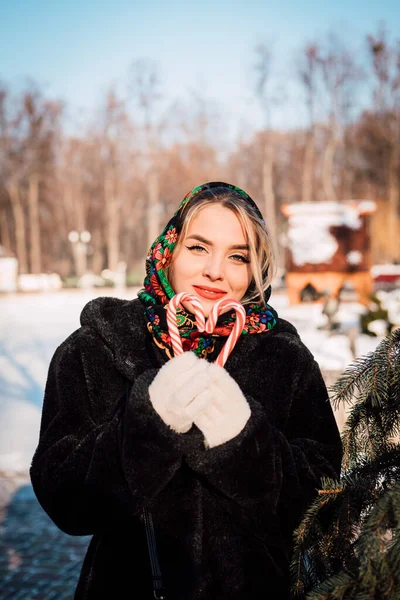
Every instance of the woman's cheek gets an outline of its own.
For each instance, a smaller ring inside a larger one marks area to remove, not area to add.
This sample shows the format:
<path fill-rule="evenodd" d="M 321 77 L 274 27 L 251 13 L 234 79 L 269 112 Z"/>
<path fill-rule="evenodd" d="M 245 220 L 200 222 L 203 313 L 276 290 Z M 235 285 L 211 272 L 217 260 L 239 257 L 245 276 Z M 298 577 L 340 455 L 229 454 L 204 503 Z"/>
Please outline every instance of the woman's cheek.
<path fill-rule="evenodd" d="M 203 272 L 205 263 L 204 258 L 199 256 L 194 256 L 190 258 L 192 259 L 186 261 L 185 268 L 186 275 L 189 277 L 197 275 L 199 272 L 200 274 Z"/>
<path fill-rule="evenodd" d="M 239 293 L 244 289 L 242 296 L 243 296 L 248 287 L 250 283 L 250 279 L 249 272 L 245 265 L 241 268 L 237 267 L 238 268 L 231 268 L 229 272 L 228 278 L 231 283 L 232 287 Z"/>

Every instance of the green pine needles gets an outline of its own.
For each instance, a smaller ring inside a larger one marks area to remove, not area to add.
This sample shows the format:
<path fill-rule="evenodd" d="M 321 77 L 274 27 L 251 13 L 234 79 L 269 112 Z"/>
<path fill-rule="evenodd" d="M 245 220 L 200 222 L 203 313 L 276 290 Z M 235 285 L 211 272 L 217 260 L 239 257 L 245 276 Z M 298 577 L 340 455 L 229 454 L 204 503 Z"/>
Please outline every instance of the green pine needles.
<path fill-rule="evenodd" d="M 376 350 L 357 360 L 350 365 L 331 389 L 333 404 L 345 403 L 349 405 L 349 415 L 342 433 L 343 451 L 342 471 L 340 482 L 327 479 L 323 481 L 317 499 L 312 503 L 295 533 L 295 550 L 291 567 L 293 598 L 312 600 L 400 600 L 400 336 L 400 330 L 396 330 L 381 341 Z"/>

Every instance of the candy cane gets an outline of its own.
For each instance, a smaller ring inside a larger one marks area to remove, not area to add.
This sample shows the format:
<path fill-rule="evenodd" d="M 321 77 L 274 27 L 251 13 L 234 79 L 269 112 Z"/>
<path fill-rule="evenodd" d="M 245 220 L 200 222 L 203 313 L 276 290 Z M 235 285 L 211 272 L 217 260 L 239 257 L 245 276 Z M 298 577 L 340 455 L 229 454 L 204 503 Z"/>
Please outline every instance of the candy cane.
<path fill-rule="evenodd" d="M 177 356 L 183 353 L 183 349 L 176 318 L 176 311 L 178 306 L 184 301 L 190 301 L 195 310 L 196 324 L 199 332 L 203 332 L 205 329 L 205 319 L 202 306 L 200 302 L 196 296 L 183 292 L 182 293 L 176 294 L 170 301 L 167 308 L 167 323 L 174 355 Z"/>
<path fill-rule="evenodd" d="M 234 309 L 236 312 L 236 320 L 229 336 L 224 346 L 216 360 L 216 364 L 222 367 L 225 363 L 233 349 L 245 326 L 246 316 L 245 310 L 242 304 L 234 299 L 224 298 L 217 302 L 213 307 L 209 316 L 205 329 L 207 333 L 212 333 L 216 327 L 217 320 L 223 309 Z"/>
<path fill-rule="evenodd" d="M 223 366 L 241 334 L 245 324 L 246 315 L 243 306 L 235 300 L 227 298 L 220 300 L 214 305 L 206 323 L 201 303 L 196 297 L 190 294 L 183 292 L 174 296 L 169 303 L 167 309 L 167 323 L 174 355 L 177 356 L 183 353 L 182 341 L 180 337 L 176 319 L 176 308 L 185 300 L 190 301 L 195 310 L 196 324 L 200 332 L 205 331 L 210 334 L 214 331 L 219 314 L 225 309 L 235 309 L 236 313 L 236 320 L 226 343 L 225 344 L 216 361 L 219 366 Z"/>

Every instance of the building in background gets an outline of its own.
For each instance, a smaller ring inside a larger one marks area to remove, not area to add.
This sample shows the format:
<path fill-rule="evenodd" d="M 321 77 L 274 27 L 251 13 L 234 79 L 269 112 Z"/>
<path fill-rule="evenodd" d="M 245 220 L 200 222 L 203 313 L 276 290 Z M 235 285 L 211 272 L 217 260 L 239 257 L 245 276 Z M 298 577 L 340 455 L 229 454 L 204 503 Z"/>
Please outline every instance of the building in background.
<path fill-rule="evenodd" d="M 370 219 L 377 206 L 372 201 L 350 200 L 339 202 L 320 202 L 287 204 L 282 206 L 282 211 L 287 219 L 287 229 L 285 238 L 286 254 L 286 285 L 290 303 L 295 304 L 301 301 L 302 290 L 306 288 L 315 288 L 317 296 L 336 295 L 344 288 L 353 288 L 358 301 L 366 303 L 373 288 L 373 280 L 370 272 L 371 261 Z"/>

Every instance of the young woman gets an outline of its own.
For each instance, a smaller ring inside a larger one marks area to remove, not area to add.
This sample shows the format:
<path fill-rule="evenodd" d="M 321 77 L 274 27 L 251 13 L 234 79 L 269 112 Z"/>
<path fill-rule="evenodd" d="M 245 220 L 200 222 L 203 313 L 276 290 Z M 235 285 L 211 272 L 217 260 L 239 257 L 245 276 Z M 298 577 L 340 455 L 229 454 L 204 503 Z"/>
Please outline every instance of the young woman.
<path fill-rule="evenodd" d="M 227 183 L 213 182 L 195 188 L 186 197 L 151 248 L 147 258 L 145 286 L 134 301 L 103 297 L 90 301 L 81 313 L 81 326 L 58 347 L 51 361 L 46 385 L 39 444 L 32 461 L 31 478 L 38 500 L 57 526 L 70 535 L 92 535 L 75 595 L 76 600 L 87 599 L 150 600 L 153 596 L 170 600 L 246 600 L 264 597 L 276 600 L 289 598 L 289 569 L 293 532 L 320 485 L 321 477 L 339 477 L 341 454 L 340 438 L 320 370 L 291 324 L 279 318 L 268 303 L 273 266 L 271 245 L 263 218 L 253 200 L 241 189 Z M 213 364 L 231 331 L 237 315 L 231 309 L 220 315 L 212 335 L 198 332 L 191 303 L 178 310 L 178 323 L 185 353 L 174 357 L 166 321 L 166 304 L 178 292 L 188 292 L 199 298 L 206 317 L 219 298 L 233 298 L 242 303 L 246 312 L 246 325 L 224 367 Z M 163 589 L 153 595 L 152 576 L 157 588 L 161 574 Z"/>

